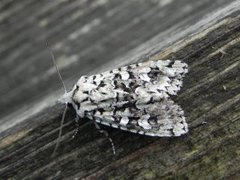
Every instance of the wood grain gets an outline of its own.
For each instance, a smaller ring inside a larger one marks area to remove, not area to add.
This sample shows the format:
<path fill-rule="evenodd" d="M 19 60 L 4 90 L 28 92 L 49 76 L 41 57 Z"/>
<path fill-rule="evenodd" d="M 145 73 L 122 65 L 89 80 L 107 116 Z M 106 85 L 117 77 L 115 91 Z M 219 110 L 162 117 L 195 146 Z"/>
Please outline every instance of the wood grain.
<path fill-rule="evenodd" d="M 136 1 L 104 1 L 100 0 L 84 1 L 46 1 L 25 0 L 21 1 L 1 1 L 0 6 L 0 108 L 0 179 L 181 179 L 240 179 L 240 141 L 240 32 L 240 1 L 205 0 L 200 2 L 187 0 L 173 1 L 144 0 Z M 55 157 L 51 157 L 57 138 L 61 116 L 64 106 L 58 103 L 57 98 L 64 93 L 51 61 L 51 57 L 46 47 L 46 40 L 52 50 L 69 90 L 82 74 L 92 74 L 131 63 L 153 59 L 180 59 L 189 64 L 189 72 L 184 79 L 184 86 L 179 95 L 173 99 L 184 109 L 191 131 L 185 136 L 177 138 L 155 138 L 143 136 L 105 127 L 114 141 L 117 153 L 114 157 L 112 153 L 111 145 L 105 137 L 98 133 L 93 124 L 87 119 L 82 120 L 79 132 L 76 138 L 72 138 L 75 128 L 74 120 L 75 114 L 73 110 L 69 108 L 63 129 L 60 146 Z"/>

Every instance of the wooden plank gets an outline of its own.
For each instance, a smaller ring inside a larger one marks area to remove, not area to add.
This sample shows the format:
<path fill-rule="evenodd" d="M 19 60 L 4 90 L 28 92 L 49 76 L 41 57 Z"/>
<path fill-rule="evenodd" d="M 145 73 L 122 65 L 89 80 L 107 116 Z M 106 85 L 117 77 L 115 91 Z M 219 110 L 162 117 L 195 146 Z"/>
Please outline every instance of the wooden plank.
<path fill-rule="evenodd" d="M 0 26 L 1 30 L 0 39 L 0 56 L 2 60 L 0 64 L 1 80 L 0 91 L 2 95 L 0 99 L 1 112 L 0 117 L 0 178 L 5 179 L 9 178 L 18 179 L 83 179 L 169 179 L 173 178 L 186 179 L 238 179 L 240 170 L 239 140 L 240 132 L 239 122 L 240 118 L 240 75 L 240 20 L 239 12 L 240 6 L 239 1 L 208 1 L 194 2 L 186 0 L 176 1 L 70 1 L 43 1 L 25 0 L 20 2 L 1 3 Z M 151 59 L 181 59 L 189 64 L 190 70 L 184 80 L 184 86 L 178 97 L 173 98 L 185 111 L 190 127 L 190 132 L 186 136 L 178 138 L 155 138 L 138 135 L 106 127 L 116 146 L 117 156 L 113 156 L 111 147 L 107 139 L 99 134 L 92 123 L 87 119 L 83 119 L 77 138 L 72 139 L 75 127 L 73 119 L 75 115 L 73 110 L 69 110 L 63 130 L 62 141 L 55 157 L 51 157 L 59 130 L 59 123 L 64 107 L 55 101 L 62 91 L 44 42 L 46 38 L 53 50 L 68 87 L 78 79 L 80 75 L 96 73 L 126 64 Z"/>

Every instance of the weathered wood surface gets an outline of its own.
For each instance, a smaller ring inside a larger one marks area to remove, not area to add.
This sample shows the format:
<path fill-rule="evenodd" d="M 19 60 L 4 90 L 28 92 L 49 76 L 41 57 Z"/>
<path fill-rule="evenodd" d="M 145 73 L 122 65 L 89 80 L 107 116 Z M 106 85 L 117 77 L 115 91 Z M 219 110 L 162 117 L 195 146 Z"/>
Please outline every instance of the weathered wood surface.
<path fill-rule="evenodd" d="M 0 109 L 0 179 L 25 179 L 139 179 L 240 179 L 240 173 L 240 66 L 240 2 L 231 0 L 227 1 L 217 0 L 194 1 L 186 0 L 168 1 L 164 0 L 116 1 L 99 0 L 87 1 L 36 1 L 32 0 L 14 1 L 0 1 Z M 111 147 L 107 139 L 98 133 L 93 124 L 86 119 L 83 120 L 78 137 L 74 139 L 71 138 L 75 128 L 73 120 L 75 116 L 73 111 L 69 110 L 63 130 L 62 141 L 55 157 L 51 157 L 57 137 L 63 106 L 57 103 L 57 99 L 63 92 L 51 61 L 51 57 L 45 45 L 47 40 L 54 53 L 68 88 L 83 74 L 91 74 L 99 72 L 126 64 L 151 59 L 181 59 L 189 64 L 190 70 L 184 80 L 184 86 L 176 100 L 185 111 L 190 127 L 190 132 L 186 136 L 178 138 L 155 138 L 142 136 L 105 127 L 116 144 L 117 156 L 113 156 Z"/>

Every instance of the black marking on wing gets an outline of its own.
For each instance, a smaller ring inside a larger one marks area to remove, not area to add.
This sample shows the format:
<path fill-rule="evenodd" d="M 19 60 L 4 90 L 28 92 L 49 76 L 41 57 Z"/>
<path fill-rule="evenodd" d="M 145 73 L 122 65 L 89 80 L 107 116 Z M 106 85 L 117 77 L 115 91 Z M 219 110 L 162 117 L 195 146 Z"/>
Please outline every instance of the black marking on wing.
<path fill-rule="evenodd" d="M 121 74 L 117 73 L 114 75 L 114 79 L 121 79 L 121 77 L 122 79 Z"/>
<path fill-rule="evenodd" d="M 167 67 L 171 68 L 175 62 L 176 61 L 170 61 L 170 63 L 165 67 Z"/>
<path fill-rule="evenodd" d="M 73 91 L 72 97 L 74 97 L 76 93 L 79 89 L 79 86 L 77 84 L 76 87 Z"/>
<path fill-rule="evenodd" d="M 152 68 L 152 70 L 148 73 L 148 77 L 152 80 L 149 80 L 152 82 L 157 81 L 159 75 L 162 74 L 160 70 L 158 69 L 160 68 Z"/>
<path fill-rule="evenodd" d="M 114 127 L 119 127 L 124 130 L 131 131 L 137 131 L 147 135 L 154 136 L 179 136 L 184 134 L 188 132 L 188 128 L 184 118 L 182 109 L 178 105 L 174 104 L 172 100 L 164 100 L 161 102 L 157 102 L 150 104 L 141 105 L 141 108 L 131 103 L 124 104 L 124 106 L 120 107 L 116 107 L 109 109 L 101 109 L 102 116 L 98 117 L 103 122 L 110 124 Z M 109 111 L 113 111 L 113 116 L 111 117 L 115 120 L 108 119 L 108 116 L 103 116 L 104 112 L 108 112 Z M 124 117 L 128 119 L 128 123 L 125 125 L 121 124 L 121 119 Z"/>

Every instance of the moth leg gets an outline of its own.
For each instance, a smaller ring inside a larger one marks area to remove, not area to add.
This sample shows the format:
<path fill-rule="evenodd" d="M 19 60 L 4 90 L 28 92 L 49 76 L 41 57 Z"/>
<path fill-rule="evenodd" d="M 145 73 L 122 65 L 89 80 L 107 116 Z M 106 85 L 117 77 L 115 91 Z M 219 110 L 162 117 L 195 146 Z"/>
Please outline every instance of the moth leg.
<path fill-rule="evenodd" d="M 110 142 L 112 147 L 113 154 L 115 155 L 116 153 L 115 146 L 113 142 L 113 141 L 109 135 L 107 131 L 101 129 L 101 128 L 97 123 L 95 120 L 94 123 L 95 127 L 99 130 L 98 131 L 106 136 L 106 139 L 107 137 Z"/>
<path fill-rule="evenodd" d="M 76 128 L 72 137 L 73 138 L 75 138 L 79 131 L 79 125 L 80 117 L 76 114 L 75 120 Z"/>

